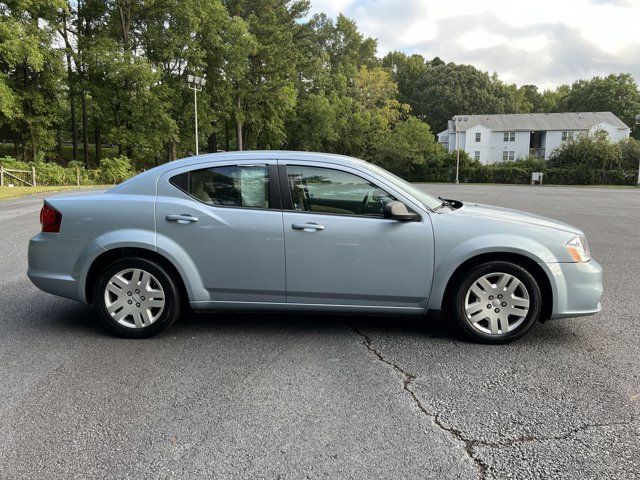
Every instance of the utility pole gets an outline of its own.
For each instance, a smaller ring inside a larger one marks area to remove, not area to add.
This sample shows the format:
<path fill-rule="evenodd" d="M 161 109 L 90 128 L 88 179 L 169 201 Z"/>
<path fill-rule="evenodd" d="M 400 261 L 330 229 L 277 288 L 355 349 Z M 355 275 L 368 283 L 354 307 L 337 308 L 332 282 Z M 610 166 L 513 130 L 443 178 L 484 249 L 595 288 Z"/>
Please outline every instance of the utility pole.
<path fill-rule="evenodd" d="M 460 133 L 460 126 L 461 122 L 468 120 L 468 117 L 454 116 L 453 119 L 455 129 L 456 137 L 456 172 L 455 183 L 459 185 L 459 172 L 460 150 L 460 141 L 459 137 Z"/>
<path fill-rule="evenodd" d="M 198 125 L 197 95 L 197 92 L 202 90 L 206 83 L 206 79 L 192 75 L 188 75 L 187 78 L 188 87 L 194 91 L 194 101 L 195 123 L 195 145 L 196 155 L 199 155 Z"/>
<path fill-rule="evenodd" d="M 640 128 L 640 114 L 639 114 L 635 116 L 636 127 L 639 128 Z M 640 187 L 640 158 L 639 160 L 638 173 L 637 186 Z"/>

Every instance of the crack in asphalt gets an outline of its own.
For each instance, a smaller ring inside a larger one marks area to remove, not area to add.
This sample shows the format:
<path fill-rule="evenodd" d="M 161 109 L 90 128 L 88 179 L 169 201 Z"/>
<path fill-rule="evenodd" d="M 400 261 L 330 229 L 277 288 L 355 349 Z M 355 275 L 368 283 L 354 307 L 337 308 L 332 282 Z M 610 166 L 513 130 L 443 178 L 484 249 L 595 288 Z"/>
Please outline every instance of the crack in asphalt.
<path fill-rule="evenodd" d="M 398 365 L 384 357 L 381 352 L 372 345 L 371 338 L 356 328 L 355 330 L 356 334 L 363 338 L 363 343 L 367 350 L 375 356 L 380 361 L 384 363 L 400 374 L 403 379 L 403 389 L 409 394 L 419 411 L 431 418 L 436 426 L 445 431 L 451 434 L 464 444 L 464 449 L 479 471 L 479 479 L 485 480 L 488 470 L 488 465 L 473 453 L 474 442 L 469 440 L 458 430 L 452 427 L 447 427 L 440 422 L 439 415 L 431 412 L 425 407 L 411 387 L 416 376 L 408 372 Z"/>
<path fill-rule="evenodd" d="M 420 412 L 431 418 L 434 424 L 442 430 L 447 432 L 463 443 L 465 452 L 474 463 L 479 471 L 479 479 L 485 480 L 490 467 L 480 458 L 475 454 L 475 447 L 503 448 L 523 443 L 566 440 L 578 433 L 594 428 L 602 428 L 623 425 L 631 425 L 639 420 L 633 418 L 627 421 L 604 423 L 585 424 L 558 435 L 550 436 L 541 436 L 529 435 L 502 442 L 493 442 L 470 438 L 457 428 L 443 423 L 438 412 L 431 412 L 422 404 L 415 391 L 411 388 L 416 376 L 385 357 L 380 350 L 373 346 L 371 338 L 355 327 L 354 332 L 363 339 L 363 344 L 371 354 L 375 356 L 379 361 L 389 366 L 403 377 L 403 390 L 407 392 Z"/>

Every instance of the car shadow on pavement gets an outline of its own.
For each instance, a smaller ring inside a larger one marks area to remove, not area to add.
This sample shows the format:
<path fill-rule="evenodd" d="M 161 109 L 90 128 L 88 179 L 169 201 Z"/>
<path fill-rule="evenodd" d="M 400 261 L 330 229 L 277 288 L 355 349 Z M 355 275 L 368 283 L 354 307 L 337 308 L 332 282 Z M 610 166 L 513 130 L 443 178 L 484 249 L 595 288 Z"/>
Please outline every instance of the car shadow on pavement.
<path fill-rule="evenodd" d="M 346 329 L 357 331 L 365 330 L 369 332 L 380 331 L 395 331 L 435 338 L 445 338 L 460 339 L 460 335 L 449 319 L 432 313 L 426 317 L 413 317 L 384 315 L 354 315 L 307 313 L 286 313 L 278 314 L 262 312 L 242 313 L 211 313 L 187 314 L 172 326 L 172 330 L 183 331 L 187 333 L 194 333 L 219 329 L 245 331 L 245 330 L 278 331 L 287 330 L 298 333 L 302 331 L 326 331 L 333 330 L 340 331 Z"/>
<path fill-rule="evenodd" d="M 465 343 L 469 342 L 460 332 L 453 319 L 439 312 L 430 313 L 425 317 L 415 317 L 384 315 L 349 315 L 305 313 L 229 312 L 194 313 L 188 312 L 166 331 L 153 338 L 210 335 L 218 333 L 243 335 L 248 333 L 299 334 L 351 330 L 355 333 L 371 335 L 386 334 L 410 335 L 436 341 L 444 341 Z M 66 308 L 52 307 L 45 322 L 55 330 L 75 333 L 83 335 L 111 336 L 100 323 L 92 307 L 73 303 Z M 518 342 L 533 342 L 556 343 L 570 340 L 576 335 L 565 322 L 552 322 L 542 325 L 536 325 L 531 332 Z"/>
<path fill-rule="evenodd" d="M 193 336 L 199 334 L 211 334 L 217 331 L 229 333 L 236 331 L 239 335 L 245 332 L 254 331 L 280 333 L 284 332 L 298 333 L 324 331 L 365 330 L 372 333 L 377 331 L 400 332 L 434 338 L 461 340 L 461 336 L 450 319 L 439 314 L 430 314 L 425 317 L 412 317 L 385 315 L 350 315 L 307 313 L 239 312 L 217 312 L 197 313 L 187 312 L 173 325 L 166 331 L 161 333 L 158 337 L 169 336 Z M 50 306 L 45 322 L 54 330 L 71 331 L 85 335 L 110 335 L 101 325 L 93 308 L 78 304 L 69 303 L 62 309 L 60 305 Z"/>

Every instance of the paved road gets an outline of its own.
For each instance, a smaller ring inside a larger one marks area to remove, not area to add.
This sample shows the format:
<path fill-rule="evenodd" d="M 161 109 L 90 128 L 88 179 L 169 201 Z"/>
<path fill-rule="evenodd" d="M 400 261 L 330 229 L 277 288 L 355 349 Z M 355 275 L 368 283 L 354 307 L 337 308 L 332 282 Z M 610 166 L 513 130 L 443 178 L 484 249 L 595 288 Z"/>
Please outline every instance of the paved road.
<path fill-rule="evenodd" d="M 38 230 L 39 198 L 0 202 L 0 478 L 377 478 L 532 478 L 623 479 L 640 478 L 640 190 L 430 185 L 424 187 L 443 196 L 514 207 L 552 216 L 583 227 L 596 257 L 607 272 L 603 313 L 592 317 L 558 321 L 535 326 L 528 336 L 513 345 L 494 347 L 466 343 L 449 326 L 446 318 L 429 318 L 427 322 L 394 318 L 242 315 L 198 316 L 183 319 L 163 335 L 146 341 L 127 341 L 106 336 L 95 324 L 91 310 L 76 303 L 51 296 L 34 289 L 25 275 L 27 239 Z"/>

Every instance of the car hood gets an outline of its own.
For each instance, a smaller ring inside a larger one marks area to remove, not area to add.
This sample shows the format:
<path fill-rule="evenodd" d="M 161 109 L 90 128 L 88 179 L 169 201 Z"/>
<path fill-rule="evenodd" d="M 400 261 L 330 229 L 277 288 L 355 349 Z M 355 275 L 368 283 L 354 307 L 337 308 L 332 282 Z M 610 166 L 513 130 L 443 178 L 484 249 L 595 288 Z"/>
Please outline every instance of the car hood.
<path fill-rule="evenodd" d="M 477 218 L 488 218 L 510 222 L 544 227 L 576 234 L 584 234 L 581 230 L 573 226 L 551 218 L 512 209 L 488 205 L 473 203 L 467 203 L 465 202 L 462 207 L 454 211 L 453 214 L 463 216 L 467 216 Z"/>

